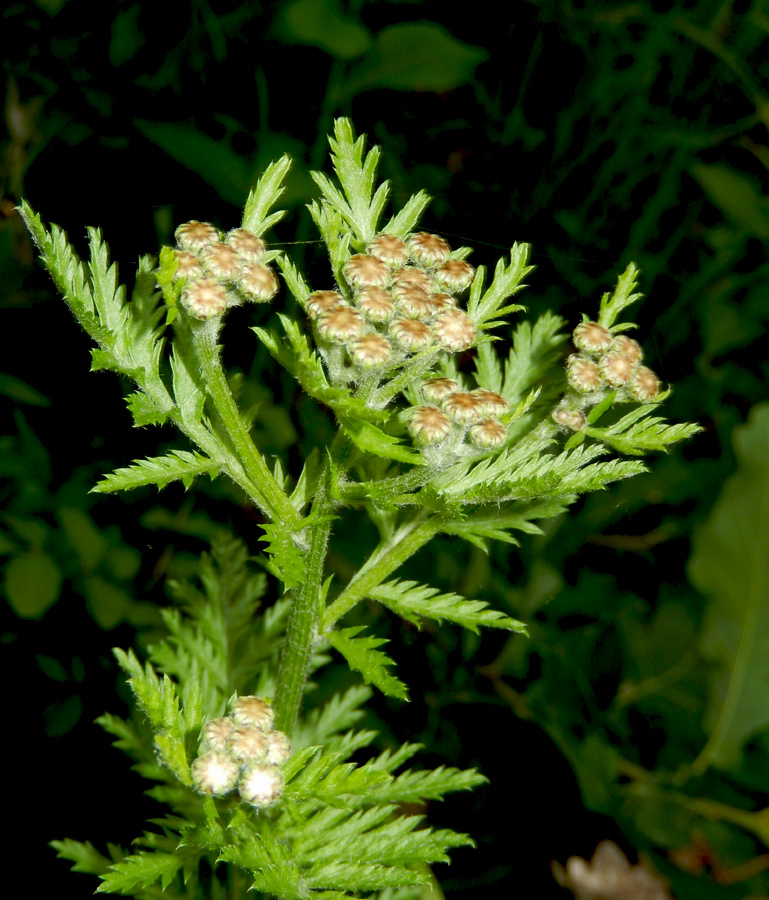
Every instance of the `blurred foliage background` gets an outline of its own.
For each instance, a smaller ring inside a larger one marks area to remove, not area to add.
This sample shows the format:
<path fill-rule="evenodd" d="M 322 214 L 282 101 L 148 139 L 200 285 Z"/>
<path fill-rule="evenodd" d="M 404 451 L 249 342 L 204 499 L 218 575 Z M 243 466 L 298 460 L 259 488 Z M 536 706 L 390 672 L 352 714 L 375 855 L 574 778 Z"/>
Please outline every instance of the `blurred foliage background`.
<path fill-rule="evenodd" d="M 266 163 L 287 151 L 297 160 L 286 200 L 291 213 L 270 238 L 309 268 L 315 289 L 332 286 L 304 204 L 314 195 L 307 170 L 324 165 L 332 117 L 346 114 L 384 150 L 382 176 L 392 179 L 395 206 L 422 187 L 435 197 L 423 227 L 476 247 L 473 262 L 489 264 L 516 240 L 534 245 L 528 315 L 552 308 L 575 325 L 632 259 L 641 266 L 644 297 L 635 314 L 650 366 L 676 387 L 665 414 L 706 427 L 689 445 L 651 463 L 652 473 L 590 498 L 514 553 L 505 545 L 484 553 L 446 539 L 418 559 L 434 584 L 486 600 L 531 623 L 531 639 L 460 635 L 449 628 L 418 631 L 382 615 L 379 622 L 415 701 L 405 708 L 377 700 L 369 715 L 384 737 L 424 741 L 430 764 L 480 765 L 492 786 L 429 811 L 433 821 L 471 832 L 480 845 L 438 873 L 448 898 L 535 886 L 538 898 L 564 896 L 550 875 L 550 860 L 589 855 L 603 837 L 651 858 L 681 898 L 769 897 L 769 753 L 769 407 L 767 400 L 769 89 L 769 2 L 744 0 L 530 0 L 466 7 L 425 0 L 297 0 L 269 3 L 25 1 L 2 8 L 4 129 L 0 137 L 0 537 L 6 718 L 24 738 L 7 745 L 19 793 L 17 839 L 36 876 L 78 888 L 44 843 L 58 837 L 125 842 L 153 807 L 92 719 L 127 699 L 108 649 L 156 638 L 167 575 L 187 574 L 217 529 L 236 531 L 258 552 L 254 514 L 225 483 L 96 498 L 86 492 L 103 472 L 174 443 L 173 433 L 133 431 L 114 376 L 89 374 L 88 344 L 40 268 L 14 206 L 21 196 L 79 242 L 88 223 L 101 225 L 126 278 L 139 255 L 170 241 L 175 225 L 193 217 L 233 227 L 250 186 Z M 268 451 L 294 461 L 330 427 L 273 369 L 244 326 L 251 311 L 235 310 L 226 329 L 227 363 L 250 376 L 243 402 L 260 403 L 259 438 Z M 335 569 L 344 578 L 362 556 L 359 525 L 341 521 Z M 319 699 L 340 686 L 332 671 L 317 693 Z"/>

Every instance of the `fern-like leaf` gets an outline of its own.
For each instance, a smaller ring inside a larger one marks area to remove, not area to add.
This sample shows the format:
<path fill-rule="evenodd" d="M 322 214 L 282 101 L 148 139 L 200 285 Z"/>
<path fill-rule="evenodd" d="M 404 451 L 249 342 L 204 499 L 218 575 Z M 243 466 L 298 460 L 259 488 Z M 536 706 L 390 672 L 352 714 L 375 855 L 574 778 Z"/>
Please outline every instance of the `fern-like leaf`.
<path fill-rule="evenodd" d="M 149 485 L 156 485 L 160 490 L 174 480 L 181 480 L 187 490 L 196 476 L 206 474 L 213 478 L 218 474 L 220 468 L 217 463 L 196 452 L 175 450 L 163 457 L 156 457 L 143 460 L 134 460 L 134 465 L 118 469 L 106 476 L 90 490 L 95 493 L 106 493 L 132 489 Z"/>
<path fill-rule="evenodd" d="M 387 643 L 386 639 L 378 638 L 371 635 L 358 636 L 363 630 L 363 626 L 354 626 L 329 632 L 326 636 L 333 647 L 344 656 L 351 668 L 361 673 L 366 683 L 372 684 L 386 694 L 404 700 L 408 699 L 406 686 L 398 679 L 387 672 L 386 667 L 394 664 L 390 657 L 375 648 Z"/>

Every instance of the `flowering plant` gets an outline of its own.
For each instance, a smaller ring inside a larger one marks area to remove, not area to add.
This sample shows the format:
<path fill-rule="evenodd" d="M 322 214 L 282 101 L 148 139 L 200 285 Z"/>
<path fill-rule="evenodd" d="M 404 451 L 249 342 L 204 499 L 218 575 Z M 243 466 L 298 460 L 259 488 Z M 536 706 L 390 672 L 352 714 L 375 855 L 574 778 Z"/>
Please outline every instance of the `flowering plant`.
<path fill-rule="evenodd" d="M 484 547 L 492 540 L 516 544 L 515 532 L 537 533 L 542 520 L 562 514 L 578 496 L 645 471 L 640 455 L 666 448 L 698 431 L 694 424 L 671 425 L 655 414 L 667 394 L 619 317 L 638 297 L 633 264 L 573 333 L 574 351 L 563 365 L 566 322 L 550 312 L 515 327 L 508 356 L 500 356 L 493 342 L 521 306 L 510 301 L 530 272 L 527 245 L 515 244 L 490 278 L 467 262 L 469 248 L 452 249 L 441 236 L 416 229 L 429 198 L 421 191 L 384 222 L 388 184 L 375 185 L 378 155 L 340 119 L 330 146 L 337 180 L 315 172 L 320 197 L 309 208 L 330 256 L 326 282 L 311 285 L 286 252 L 268 249 L 263 235 L 283 218 L 276 205 L 291 161 L 286 157 L 269 166 L 248 198 L 240 226 L 225 233 L 207 222 L 191 221 L 176 229 L 177 246 L 141 259 L 129 300 L 98 230 L 90 229 L 91 261 L 82 264 L 59 228 L 47 229 L 26 203 L 21 210 L 46 266 L 79 322 L 95 341 L 93 368 L 115 371 L 136 385 L 127 402 L 136 426 L 175 424 L 191 447 L 135 462 L 104 477 L 93 490 L 108 493 L 181 480 L 187 488 L 197 476 L 228 477 L 259 512 L 266 575 L 248 569 L 252 538 L 219 540 L 201 562 L 200 585 L 184 582 L 171 585 L 179 607 L 163 611 L 169 637 L 150 648 L 146 665 L 132 652 L 116 651 L 143 716 L 129 722 L 107 714 L 100 721 L 154 785 L 151 795 L 168 808 L 130 854 L 113 847 L 108 858 L 86 842 L 56 841 L 59 854 L 102 878 L 101 891 L 150 897 L 159 883 L 166 895 L 216 897 L 241 885 L 278 898 L 419 895 L 434 863 L 447 860 L 449 849 L 473 843 L 468 835 L 426 827 L 403 807 L 475 787 L 485 779 L 477 771 L 401 769 L 421 748 L 410 743 L 352 762 L 377 736 L 370 730 L 351 730 L 374 689 L 404 701 L 408 693 L 376 635 L 348 617 L 366 599 L 411 622 L 446 621 L 475 632 L 482 626 L 524 634 L 527 626 L 485 603 L 396 576 L 401 566 L 440 533 Z M 256 416 L 237 405 L 238 384 L 222 368 L 220 337 L 227 309 L 248 303 L 283 310 L 252 329 L 256 338 L 311 399 L 334 418 L 335 436 L 320 452 L 308 453 L 295 472 L 270 461 L 251 436 Z M 363 562 L 343 583 L 334 583 L 327 564 L 335 522 L 346 509 L 372 522 L 379 536 Z M 305 714 L 302 700 L 332 649 L 364 680 Z M 283 588 L 279 600 L 265 604 L 275 581 Z M 282 299 L 276 266 L 294 302 Z"/>

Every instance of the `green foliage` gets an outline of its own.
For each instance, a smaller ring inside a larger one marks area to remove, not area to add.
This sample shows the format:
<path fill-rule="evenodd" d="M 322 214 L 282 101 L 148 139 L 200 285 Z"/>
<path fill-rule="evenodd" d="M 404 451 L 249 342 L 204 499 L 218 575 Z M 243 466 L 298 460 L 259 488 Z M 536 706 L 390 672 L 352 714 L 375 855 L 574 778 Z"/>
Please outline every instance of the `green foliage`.
<path fill-rule="evenodd" d="M 223 252 L 208 226 L 192 223 L 176 234 L 190 253 L 201 229 L 211 241 L 193 262 L 203 267 L 207 280 L 177 276 L 182 256 L 163 247 L 158 263 L 143 257 L 129 302 L 98 230 L 90 229 L 91 261 L 83 266 L 58 227 L 49 231 L 27 205 L 21 210 L 56 285 L 96 344 L 92 368 L 118 371 L 138 387 L 126 400 L 135 425 L 174 423 L 194 448 L 138 461 L 105 477 L 93 491 L 115 491 L 223 474 L 255 510 L 266 556 L 259 558 L 270 577 L 251 574 L 243 542 L 218 537 L 199 565 L 200 587 L 185 581 L 170 587 L 178 606 L 162 611 L 167 637 L 149 646 L 145 663 L 132 651 L 115 650 L 141 714 L 131 723 L 106 715 L 100 722 L 154 786 L 149 796 L 168 807 L 130 856 L 118 851 L 108 863 L 85 845 L 57 844 L 80 869 L 102 875 L 101 891 L 150 896 L 159 890 L 206 897 L 206 871 L 221 890 L 241 879 L 258 891 L 281 898 L 339 898 L 426 885 L 431 864 L 448 861 L 449 849 L 473 844 L 468 835 L 422 827 L 422 816 L 406 816 L 400 804 L 419 804 L 480 785 L 483 776 L 450 768 L 399 771 L 420 747 L 408 743 L 354 763 L 352 754 L 371 748 L 376 733 L 352 730 L 371 691 L 356 687 L 305 714 L 312 674 L 330 662 L 321 652 L 333 647 L 365 682 L 398 701 L 408 700 L 408 686 L 390 671 L 394 661 L 380 649 L 387 641 L 372 628 L 340 621 L 366 598 L 412 623 L 449 622 L 476 634 L 483 625 L 525 635 L 528 626 L 490 603 L 392 576 L 440 534 L 459 537 L 488 553 L 494 541 L 517 545 L 516 533 L 540 536 L 579 497 L 646 471 L 644 463 L 612 456 L 664 450 L 699 430 L 651 416 L 668 393 L 645 405 L 601 382 L 591 397 L 577 396 L 562 374 L 564 319 L 549 313 L 516 327 L 508 355 L 499 354 L 491 335 L 524 307 L 510 302 L 531 272 L 528 245 L 515 243 L 486 288 L 483 266 L 472 275 L 468 247 L 452 251 L 442 239 L 414 232 L 428 197 L 418 192 L 384 226 L 427 286 L 428 309 L 412 319 L 401 295 L 389 294 L 398 316 L 392 326 L 367 322 L 352 307 L 360 303 L 361 264 L 381 272 L 375 277 L 389 288 L 392 277 L 384 261 L 353 259 L 379 233 L 391 187 L 376 181 L 380 152 L 339 118 L 330 141 L 334 175 L 312 173 L 322 196 L 309 209 L 327 248 L 336 307 L 314 310 L 307 280 L 297 263 L 271 250 L 298 305 L 252 330 L 271 358 L 300 389 L 315 421 L 337 430 L 328 442 L 308 430 L 295 454 L 268 461 L 255 412 L 244 413 L 237 400 L 244 382 L 224 372 L 220 342 L 224 312 L 251 295 L 237 275 L 221 275 L 210 257 Z M 242 227 L 260 236 L 284 217 L 274 206 L 282 197 L 292 160 L 285 155 L 262 175 L 247 199 Z M 379 538 L 352 571 L 334 563 L 333 551 L 348 512 L 374 522 Z M 591 781 L 596 760 L 610 757 L 600 736 L 575 751 L 563 724 L 550 724 L 550 733 L 571 759 L 590 804 L 605 802 Z M 268 749 L 251 756 L 236 747 L 243 735 L 242 698 L 269 697 L 275 725 L 253 726 Z M 631 327 L 614 320 L 634 300 L 637 270 L 632 264 L 601 303 L 598 320 L 616 331 Z M 426 378 L 454 379 L 450 395 L 425 408 Z M 374 336 L 383 358 L 356 357 L 356 340 Z M 593 411 L 572 428 L 557 417 L 564 408 L 581 416 L 582 407 Z M 618 404 L 634 403 L 630 412 L 613 421 Z M 409 33 L 430 40 L 431 31 L 414 25 Z M 474 373 L 464 364 L 459 354 L 474 354 Z M 288 734 L 294 739 L 293 755 L 282 754 Z M 272 275 L 249 262 L 251 274 Z M 462 280 L 471 291 L 464 310 Z M 273 579 L 285 594 L 276 601 Z"/>

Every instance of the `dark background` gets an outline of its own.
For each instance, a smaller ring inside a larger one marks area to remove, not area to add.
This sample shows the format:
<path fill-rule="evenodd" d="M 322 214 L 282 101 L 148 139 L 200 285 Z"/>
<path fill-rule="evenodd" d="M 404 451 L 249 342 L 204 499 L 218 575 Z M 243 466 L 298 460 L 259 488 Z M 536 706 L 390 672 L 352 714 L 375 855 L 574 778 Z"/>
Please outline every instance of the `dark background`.
<path fill-rule="evenodd" d="M 686 578 L 692 533 L 708 516 L 721 486 L 734 470 L 733 432 L 766 397 L 769 116 L 769 5 L 761 2 L 513 2 L 501 14 L 480 2 L 450 13 L 444 3 L 310 0 L 288 3 L 92 3 L 76 0 L 7 4 L 2 13 L 5 131 L 0 137 L 0 478 L 2 560 L 9 576 L 3 632 L 10 769 L 22 790 L 8 814 L 33 875 L 58 890 L 83 889 L 45 843 L 57 837 L 128 844 L 156 808 L 92 719 L 128 699 L 108 650 L 156 638 L 165 576 L 187 574 L 217 528 L 236 530 L 258 550 L 252 515 L 223 484 L 97 498 L 86 493 L 100 474 L 176 442 L 172 433 L 131 429 L 116 377 L 89 374 L 88 343 L 39 266 L 14 206 L 22 196 L 85 251 L 85 225 L 100 225 L 128 282 L 137 257 L 170 241 L 175 225 L 193 217 L 233 228 L 249 188 L 269 161 L 288 151 L 296 160 L 285 201 L 290 213 L 270 237 L 308 269 L 315 288 L 332 286 L 304 204 L 315 196 L 308 170 L 326 166 L 327 134 L 339 114 L 383 148 L 380 175 L 392 180 L 395 207 L 420 188 L 434 196 L 422 227 L 475 247 L 474 263 L 490 265 L 516 241 L 530 242 L 535 270 L 524 298 L 532 317 L 550 308 L 575 325 L 632 259 L 640 266 L 643 298 L 634 313 L 650 365 L 676 388 L 664 411 L 671 420 L 700 422 L 705 432 L 652 465 L 652 474 L 587 500 L 516 554 L 497 546 L 489 558 L 456 542 L 438 543 L 412 577 L 432 567 L 437 585 L 478 596 L 533 624 L 527 649 L 491 634 L 479 641 L 446 629 L 419 632 L 381 618 L 414 701 L 405 709 L 376 700 L 371 711 L 386 735 L 426 742 L 425 764 L 479 765 L 493 786 L 430 810 L 431 820 L 472 833 L 480 845 L 438 873 L 448 897 L 468 898 L 479 889 L 561 896 L 549 873 L 549 860 L 590 855 L 599 840 L 611 836 L 631 855 L 649 851 L 686 897 L 766 895 L 761 842 L 728 824 L 681 826 L 693 843 L 704 834 L 705 867 L 688 877 L 670 863 L 669 852 L 689 846 L 680 836 L 665 836 L 625 800 L 611 762 L 615 750 L 648 770 L 674 771 L 699 752 L 706 674 L 685 679 L 692 706 L 664 710 L 617 706 L 618 691 L 635 672 L 626 636 L 673 607 L 682 614 L 680 641 L 694 647 L 705 601 Z M 296 462 L 308 414 L 252 344 L 239 309 L 226 329 L 227 364 L 261 376 L 252 399 L 264 400 L 261 445 Z M 691 783 L 685 791 L 751 809 L 765 804 L 767 752 L 759 739 L 740 769 Z M 355 558 L 355 528 L 341 522 L 337 571 Z M 728 886 L 721 871 L 758 859 L 756 871 Z"/>

